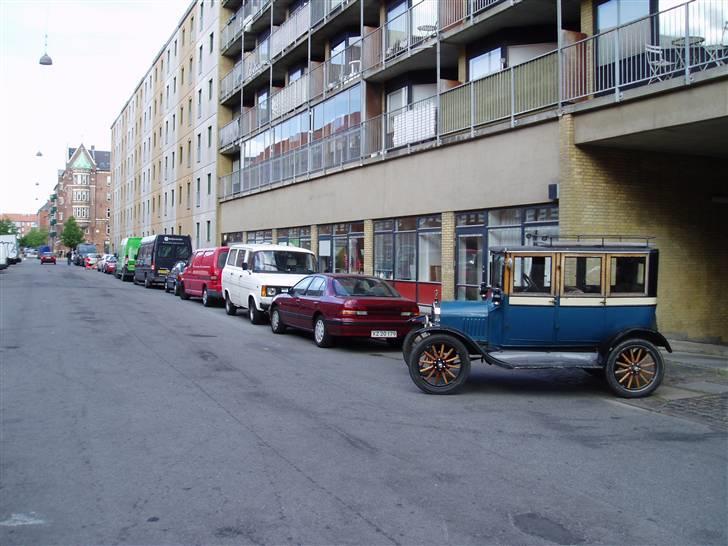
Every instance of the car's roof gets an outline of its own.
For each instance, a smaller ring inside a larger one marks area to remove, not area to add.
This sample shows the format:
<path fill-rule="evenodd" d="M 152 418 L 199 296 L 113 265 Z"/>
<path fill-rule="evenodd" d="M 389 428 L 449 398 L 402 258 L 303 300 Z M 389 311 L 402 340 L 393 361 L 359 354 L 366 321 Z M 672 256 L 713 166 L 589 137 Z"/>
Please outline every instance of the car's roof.
<path fill-rule="evenodd" d="M 199 248 L 194 251 L 195 253 L 202 252 L 206 252 L 220 250 L 220 251 L 225 250 L 229 250 L 229 248 L 227 247 L 221 246 L 219 247 L 215 247 Z"/>
<path fill-rule="evenodd" d="M 239 249 L 241 248 L 255 251 L 262 250 L 303 252 L 311 254 L 315 254 L 311 250 L 299 247 L 292 246 L 280 245 L 269 243 L 235 243 L 228 246 L 232 249 Z"/>

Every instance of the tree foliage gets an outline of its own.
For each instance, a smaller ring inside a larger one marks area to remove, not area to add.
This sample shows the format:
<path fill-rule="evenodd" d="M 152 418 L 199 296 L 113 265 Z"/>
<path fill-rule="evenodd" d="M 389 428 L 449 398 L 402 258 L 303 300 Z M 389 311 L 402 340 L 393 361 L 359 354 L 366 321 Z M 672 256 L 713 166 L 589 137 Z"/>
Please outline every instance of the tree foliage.
<path fill-rule="evenodd" d="M 41 229 L 36 228 L 32 228 L 27 234 L 20 238 L 19 244 L 22 247 L 38 248 L 39 247 L 47 244 L 48 240 L 48 231 Z"/>
<path fill-rule="evenodd" d="M 0 235 L 13 234 L 17 234 L 17 228 L 13 221 L 7 218 L 2 218 L 0 221 Z"/>
<path fill-rule="evenodd" d="M 70 249 L 74 248 L 84 240 L 84 236 L 83 232 L 77 223 L 75 217 L 71 216 L 66 220 L 61 236 L 61 240 L 62 244 Z"/>

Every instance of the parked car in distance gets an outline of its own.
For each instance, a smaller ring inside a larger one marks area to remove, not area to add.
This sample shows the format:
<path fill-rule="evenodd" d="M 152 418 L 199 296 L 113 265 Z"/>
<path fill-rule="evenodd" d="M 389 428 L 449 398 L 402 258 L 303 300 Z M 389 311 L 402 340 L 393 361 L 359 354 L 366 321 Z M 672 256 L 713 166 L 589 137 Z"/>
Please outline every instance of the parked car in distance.
<path fill-rule="evenodd" d="M 304 278 L 287 292 L 277 295 L 273 300 L 270 310 L 271 331 L 278 334 L 284 333 L 287 327 L 313 332 L 316 346 L 329 348 L 337 337 L 354 337 L 387 340 L 390 344 L 399 345 L 414 326 L 409 321 L 419 314 L 419 307 L 414 301 L 404 298 L 387 282 L 375 277 L 345 274 L 316 274 Z"/>
<path fill-rule="evenodd" d="M 105 261 L 114 255 L 106 253 L 101 255 L 101 258 L 97 261 L 96 266 L 97 270 L 102 273 Z"/>
<path fill-rule="evenodd" d="M 137 254 L 141 243 L 141 237 L 130 237 L 122 239 L 118 254 L 115 276 L 123 281 L 131 280 L 134 274 Z"/>
<path fill-rule="evenodd" d="M 176 296 L 180 295 L 180 276 L 187 266 L 187 261 L 178 261 L 173 267 L 167 275 L 165 279 L 165 292 L 172 292 Z"/>
<path fill-rule="evenodd" d="M 55 255 L 51 252 L 45 252 L 41 254 L 40 259 L 40 264 L 51 263 L 55 265 L 56 265 L 56 259 Z"/>
<path fill-rule="evenodd" d="M 117 265 L 117 258 L 114 256 L 109 257 L 104 263 L 103 267 L 102 272 L 108 274 L 115 274 Z"/>
<path fill-rule="evenodd" d="M 656 329 L 658 251 L 645 242 L 577 237 L 570 240 L 553 240 L 537 246 L 491 249 L 490 286 L 483 286 L 484 301 L 449 301 L 435 307 L 431 316 L 422 318 L 423 324 L 408 335 L 403 346 L 403 354 L 414 384 L 426 393 L 447 394 L 459 390 L 467 379 L 472 359 L 508 369 L 572 368 L 600 375 L 618 397 L 633 398 L 648 396 L 661 384 L 665 368 L 660 346 L 671 352 L 670 344 Z"/>
<path fill-rule="evenodd" d="M 180 283 L 179 294 L 182 299 L 187 299 L 191 297 L 200 297 L 204 306 L 209 307 L 215 302 L 222 299 L 222 274 L 230 249 L 226 247 L 216 247 L 196 250 L 191 257 L 188 265 L 180 276 Z"/>
<path fill-rule="evenodd" d="M 94 268 L 98 262 L 101 258 L 101 254 L 88 254 L 83 258 L 84 267 L 87 269 Z"/>
<path fill-rule="evenodd" d="M 98 256 L 97 247 L 93 244 L 86 243 L 82 243 L 76 246 L 76 256 L 74 260 L 74 264 L 81 266 L 87 266 L 85 258 L 90 255 Z"/>
<path fill-rule="evenodd" d="M 314 253 L 309 250 L 297 247 L 266 244 L 232 244 L 230 248 L 223 272 L 222 288 L 226 314 L 235 315 L 238 308 L 246 308 L 251 323 L 256 324 L 262 323 L 273 298 L 278 294 L 286 291 L 306 276 L 316 272 L 316 261 Z"/>
<path fill-rule="evenodd" d="M 163 284 L 172 267 L 179 261 L 186 261 L 190 256 L 192 251 L 191 244 L 191 239 L 189 235 L 175 235 L 159 234 L 142 238 L 137 255 L 133 279 L 135 283 L 142 283 L 147 289 L 156 284 Z"/>

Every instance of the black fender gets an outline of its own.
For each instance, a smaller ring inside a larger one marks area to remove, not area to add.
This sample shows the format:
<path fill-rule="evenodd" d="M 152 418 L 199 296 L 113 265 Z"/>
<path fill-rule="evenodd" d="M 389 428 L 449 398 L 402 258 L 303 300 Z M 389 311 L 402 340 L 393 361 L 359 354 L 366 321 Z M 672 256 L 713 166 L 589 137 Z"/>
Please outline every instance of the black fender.
<path fill-rule="evenodd" d="M 671 346 L 665 337 L 655 330 L 644 328 L 631 328 L 618 333 L 610 339 L 599 345 L 600 353 L 607 355 L 616 345 L 625 340 L 633 338 L 638 338 L 647 340 L 657 346 L 664 347 L 670 353 L 672 353 Z"/>
<path fill-rule="evenodd" d="M 407 341 L 422 333 L 426 333 L 430 335 L 439 334 L 445 334 L 454 337 L 463 343 L 471 355 L 477 355 L 483 358 L 486 356 L 483 347 L 469 336 L 460 331 L 446 327 L 434 325 L 432 326 L 412 330 L 404 340 Z"/>

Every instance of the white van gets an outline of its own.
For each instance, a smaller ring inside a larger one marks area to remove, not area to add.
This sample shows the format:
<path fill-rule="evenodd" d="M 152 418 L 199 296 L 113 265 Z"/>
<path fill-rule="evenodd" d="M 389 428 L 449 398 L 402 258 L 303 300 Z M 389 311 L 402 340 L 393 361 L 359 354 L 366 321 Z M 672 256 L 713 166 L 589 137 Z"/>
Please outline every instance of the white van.
<path fill-rule="evenodd" d="M 252 323 L 257 324 L 262 322 L 274 296 L 280 293 L 285 293 L 305 276 L 316 272 L 316 259 L 314 253 L 309 250 L 297 247 L 266 244 L 232 244 L 222 274 L 222 288 L 226 314 L 235 315 L 238 308 L 245 308 Z"/>

